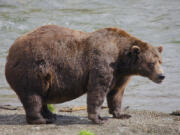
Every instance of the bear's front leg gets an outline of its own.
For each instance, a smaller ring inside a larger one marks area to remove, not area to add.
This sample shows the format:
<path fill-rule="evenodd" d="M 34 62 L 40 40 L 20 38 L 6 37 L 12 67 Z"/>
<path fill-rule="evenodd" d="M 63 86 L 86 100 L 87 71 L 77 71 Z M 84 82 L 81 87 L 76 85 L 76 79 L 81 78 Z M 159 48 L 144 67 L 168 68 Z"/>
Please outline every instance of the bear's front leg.
<path fill-rule="evenodd" d="M 99 112 L 104 101 L 104 100 L 106 93 L 100 90 L 98 90 L 96 91 L 88 92 L 87 94 L 87 98 L 88 114 L 88 118 L 94 122 L 94 123 L 98 124 L 102 124 L 104 123 L 106 119 L 103 119 L 99 114 Z"/>
<path fill-rule="evenodd" d="M 92 69 L 89 75 L 88 89 L 87 96 L 87 102 L 88 110 L 87 108 L 88 114 L 88 118 L 94 122 L 94 123 L 99 124 L 103 124 L 105 121 L 106 120 L 99 116 L 99 110 L 100 110 L 105 98 L 110 86 L 110 84 L 112 80 L 112 74 L 106 71 L 109 71 L 107 70 L 104 71 L 100 69 L 102 68 Z M 103 67 L 102 69 L 104 69 Z"/>
<path fill-rule="evenodd" d="M 107 95 L 107 101 L 109 109 L 109 113 L 113 115 L 114 118 L 123 119 L 127 119 L 131 117 L 131 115 L 125 114 L 121 114 L 121 107 L 124 91 L 125 87 L 127 84 L 129 80 L 129 78 L 127 77 L 123 77 L 125 78 L 122 78 L 119 80 L 118 81 L 115 88 L 109 91 L 109 93 Z"/>

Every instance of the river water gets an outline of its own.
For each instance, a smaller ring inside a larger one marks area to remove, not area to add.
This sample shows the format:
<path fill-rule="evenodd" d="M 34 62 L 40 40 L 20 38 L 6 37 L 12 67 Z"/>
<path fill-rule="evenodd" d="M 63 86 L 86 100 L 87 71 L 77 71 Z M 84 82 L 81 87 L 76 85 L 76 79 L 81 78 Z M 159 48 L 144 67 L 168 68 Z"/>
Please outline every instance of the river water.
<path fill-rule="evenodd" d="M 0 105 L 6 104 L 15 105 L 21 105 L 17 97 L 8 85 L 5 79 L 4 72 L 4 67 L 8 50 L 11 45 L 16 38 L 21 35 L 39 26 L 47 24 L 55 24 L 74 29 L 90 32 L 100 28 L 113 26 L 121 28 L 139 38 L 156 46 L 161 45 L 163 46 L 163 66 L 166 76 L 165 81 L 160 85 L 156 84 L 145 78 L 141 77 L 133 77 L 131 81 L 126 89 L 123 101 L 123 106 L 130 106 L 130 108 L 152 110 L 164 112 L 170 112 L 176 110 L 180 110 L 180 0 L 100 0 L 33 0 L 0 0 Z M 77 106 L 86 104 L 86 95 L 67 103 L 61 104 L 63 106 Z"/>

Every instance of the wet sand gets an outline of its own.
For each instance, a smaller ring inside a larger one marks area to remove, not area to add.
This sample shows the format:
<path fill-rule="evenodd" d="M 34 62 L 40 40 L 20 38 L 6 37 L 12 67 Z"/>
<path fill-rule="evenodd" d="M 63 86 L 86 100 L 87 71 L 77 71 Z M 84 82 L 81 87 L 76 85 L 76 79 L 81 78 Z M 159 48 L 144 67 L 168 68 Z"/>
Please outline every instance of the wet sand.
<path fill-rule="evenodd" d="M 0 134 L 3 135 L 77 135 L 82 130 L 87 130 L 92 132 L 97 135 L 117 135 L 121 134 L 124 135 L 145 135 L 149 134 L 160 135 L 180 135 L 180 116 L 174 116 L 167 113 L 161 113 L 152 111 L 138 110 L 134 110 L 128 109 L 123 113 L 127 113 L 133 116 L 127 120 L 120 120 L 112 118 L 112 116 L 108 114 L 108 110 L 104 108 L 101 112 L 102 116 L 107 117 L 108 121 L 102 125 L 97 125 L 88 120 L 86 110 L 77 111 L 73 112 L 59 112 L 60 108 L 56 106 L 57 119 L 54 124 L 44 125 L 28 125 L 25 120 L 25 115 L 24 111 L 21 107 L 15 108 L 6 109 L 0 108 Z"/>

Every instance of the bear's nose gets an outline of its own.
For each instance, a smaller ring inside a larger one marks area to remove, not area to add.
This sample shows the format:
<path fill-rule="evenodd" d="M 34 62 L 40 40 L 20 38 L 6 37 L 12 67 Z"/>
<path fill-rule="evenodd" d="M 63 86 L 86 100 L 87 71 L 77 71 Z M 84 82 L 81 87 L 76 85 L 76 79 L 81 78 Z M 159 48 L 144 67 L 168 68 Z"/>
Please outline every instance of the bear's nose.
<path fill-rule="evenodd" d="M 164 80 L 165 79 L 165 75 L 161 74 L 157 77 L 161 80 Z"/>

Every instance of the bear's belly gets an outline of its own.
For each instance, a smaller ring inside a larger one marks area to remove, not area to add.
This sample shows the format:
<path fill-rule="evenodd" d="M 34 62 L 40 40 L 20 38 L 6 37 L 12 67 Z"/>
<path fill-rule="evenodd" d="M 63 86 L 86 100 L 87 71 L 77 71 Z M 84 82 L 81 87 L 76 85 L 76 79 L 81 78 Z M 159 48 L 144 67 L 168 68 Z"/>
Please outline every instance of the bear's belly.
<path fill-rule="evenodd" d="M 72 100 L 81 96 L 87 92 L 88 79 L 88 75 L 86 74 L 85 74 L 81 76 L 78 75 L 78 77 L 76 76 L 70 76 L 67 72 L 66 77 L 62 77 L 60 80 L 58 77 L 56 81 L 49 90 L 47 94 L 47 102 L 50 103 L 61 103 Z"/>
<path fill-rule="evenodd" d="M 47 103 L 57 104 L 58 103 L 63 103 L 69 101 L 70 101 L 79 97 L 86 93 L 85 91 L 84 93 L 82 89 L 81 92 L 77 93 L 76 94 L 76 95 L 72 93 L 69 93 L 69 95 L 67 94 L 60 94 L 48 97 Z"/>
<path fill-rule="evenodd" d="M 54 91 L 54 90 L 50 92 L 49 92 L 47 100 L 47 103 L 53 103 L 51 104 L 61 103 L 65 102 L 70 101 L 79 97 L 86 93 L 87 90 L 84 88 L 85 89 L 79 88 L 80 89 L 76 88 L 72 89 L 74 88 L 70 89 L 61 89 Z"/>

